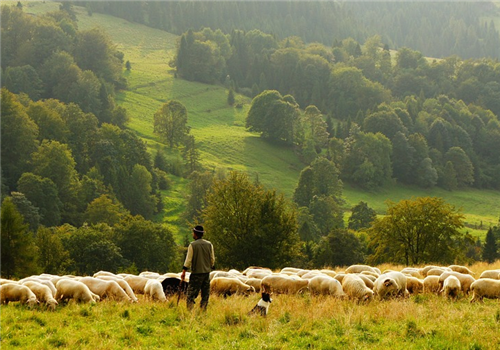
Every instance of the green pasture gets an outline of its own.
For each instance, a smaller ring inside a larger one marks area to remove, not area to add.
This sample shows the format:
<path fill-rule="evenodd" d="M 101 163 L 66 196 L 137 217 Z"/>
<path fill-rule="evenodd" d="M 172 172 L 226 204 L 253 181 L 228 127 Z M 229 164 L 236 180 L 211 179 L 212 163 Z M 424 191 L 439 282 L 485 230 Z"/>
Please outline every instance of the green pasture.
<path fill-rule="evenodd" d="M 241 95 L 236 96 L 238 108 L 227 105 L 227 91 L 225 87 L 186 81 L 176 77 L 169 63 L 174 56 L 177 36 L 118 18 L 96 13 L 89 17 L 85 8 L 75 6 L 79 29 L 101 28 L 106 31 L 119 50 L 123 52 L 125 61 L 130 61 L 132 70 L 123 72 L 128 82 L 128 89 L 117 93 L 117 103 L 126 108 L 131 119 L 127 127 L 136 132 L 147 144 L 149 150 L 153 153 L 159 148 L 166 149 L 153 132 L 153 115 L 167 100 L 176 99 L 185 105 L 188 111 L 188 122 L 200 152 L 202 165 L 209 170 L 235 170 L 247 172 L 252 178 L 256 178 L 268 188 L 276 188 L 290 199 L 296 186 L 300 172 L 304 166 L 290 149 L 264 142 L 257 134 L 248 132 L 245 128 L 245 119 L 251 100 Z M 374 191 L 366 191 L 345 186 L 344 193 L 347 210 L 360 201 L 365 201 L 381 215 L 387 209 L 386 200 L 396 201 L 422 196 L 442 197 L 445 201 L 461 209 L 466 218 L 467 231 L 483 239 L 489 226 L 498 224 L 500 216 L 500 193 L 496 191 L 470 189 L 450 192 L 439 188 L 427 189 L 395 185 Z M 164 213 L 157 219 L 172 225 L 174 231 L 184 230 L 178 216 L 184 208 L 186 181 L 173 176 L 176 189 L 164 192 L 164 200 L 168 205 Z M 29 2 L 24 11 L 36 14 L 57 9 L 54 2 Z M 166 151 L 169 156 L 176 157 L 175 152 Z"/>
<path fill-rule="evenodd" d="M 420 349 L 492 350 L 500 347 L 498 332 L 500 325 L 500 304 L 494 300 L 488 300 L 483 304 L 470 304 L 466 298 L 453 302 L 434 295 L 417 295 L 405 300 L 374 301 L 368 304 L 359 304 L 353 301 L 339 300 L 332 297 L 314 297 L 308 294 L 298 295 L 275 295 L 267 317 L 247 314 L 261 297 L 257 294 L 248 297 L 232 296 L 226 299 L 212 296 L 206 313 L 200 313 L 197 308 L 191 313 L 186 310 L 184 299 L 177 307 L 175 297 L 165 303 L 146 302 L 141 295 L 137 304 L 103 301 L 93 305 L 71 303 L 65 306 L 59 306 L 52 312 L 38 308 L 31 310 L 23 306 L 11 304 L 2 308 L 1 347 L 7 349 L 124 349 L 128 348 L 145 349 L 385 349 L 403 350 Z"/>

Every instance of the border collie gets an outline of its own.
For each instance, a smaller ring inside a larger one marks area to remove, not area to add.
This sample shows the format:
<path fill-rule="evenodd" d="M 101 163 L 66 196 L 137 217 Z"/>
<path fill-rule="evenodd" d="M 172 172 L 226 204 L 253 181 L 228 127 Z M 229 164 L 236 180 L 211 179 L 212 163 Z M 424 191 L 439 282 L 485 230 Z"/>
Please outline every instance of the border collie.
<path fill-rule="evenodd" d="M 266 316 L 268 312 L 269 306 L 272 301 L 272 300 L 269 293 L 263 292 L 262 291 L 261 298 L 257 304 L 249 313 L 250 314 L 258 313 L 262 316 Z"/>

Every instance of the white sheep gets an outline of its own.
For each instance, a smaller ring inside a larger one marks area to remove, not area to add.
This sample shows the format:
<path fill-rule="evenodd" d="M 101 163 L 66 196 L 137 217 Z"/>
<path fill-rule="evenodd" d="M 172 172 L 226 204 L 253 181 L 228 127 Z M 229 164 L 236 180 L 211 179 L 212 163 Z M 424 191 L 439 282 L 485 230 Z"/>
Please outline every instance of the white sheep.
<path fill-rule="evenodd" d="M 320 271 L 324 274 L 325 274 L 331 277 L 335 277 L 336 273 L 337 274 L 335 271 L 328 269 L 321 269 Z"/>
<path fill-rule="evenodd" d="M 410 294 L 415 294 L 423 292 L 424 287 L 424 283 L 421 279 L 411 276 L 407 276 L 407 289 Z"/>
<path fill-rule="evenodd" d="M 308 286 L 310 293 L 314 295 L 329 295 L 340 298 L 347 297 L 343 290 L 340 282 L 332 277 L 325 275 L 319 275 L 310 279 Z"/>
<path fill-rule="evenodd" d="M 39 302 L 46 304 L 48 308 L 54 310 L 58 304 L 52 293 L 51 289 L 46 285 L 38 282 L 32 281 L 24 281 L 23 285 L 27 286 L 36 296 Z"/>
<path fill-rule="evenodd" d="M 32 276 L 34 277 L 30 277 L 22 279 L 19 282 L 22 284 L 24 284 L 24 282 L 31 281 L 35 282 L 40 283 L 47 286 L 50 290 L 52 294 L 52 296 L 54 296 L 56 292 L 56 289 L 54 284 L 50 279 L 39 276 L 36 277 Z"/>
<path fill-rule="evenodd" d="M 450 275 L 444 281 L 442 290 L 439 292 L 444 296 L 448 298 L 454 299 L 456 300 L 461 289 L 461 285 L 459 280 L 456 276 Z"/>
<path fill-rule="evenodd" d="M 115 276 L 110 276 L 102 275 L 96 278 L 100 279 L 105 280 L 107 281 L 112 280 L 116 282 L 125 292 L 130 298 L 133 302 L 137 302 L 138 300 L 135 294 L 129 284 L 125 279 Z"/>
<path fill-rule="evenodd" d="M 444 269 L 444 267 L 440 266 L 432 265 L 428 265 L 423 268 L 419 269 L 420 274 L 424 277 L 424 278 L 428 276 L 428 272 L 433 269 Z"/>
<path fill-rule="evenodd" d="M 56 284 L 56 289 L 57 289 L 55 297 L 57 301 L 72 299 L 78 302 L 90 303 L 94 303 L 100 300 L 100 297 L 94 293 L 93 294 L 85 284 L 74 279 L 62 278 Z"/>
<path fill-rule="evenodd" d="M 79 279 L 79 281 L 86 285 L 91 291 L 99 296 L 101 300 L 108 298 L 113 300 L 124 301 L 133 301 L 122 288 L 115 280 L 108 280 L 108 281 L 92 277 L 84 277 Z"/>
<path fill-rule="evenodd" d="M 166 302 L 167 300 L 165 293 L 162 286 L 161 282 L 155 279 L 149 279 L 146 284 L 144 288 L 144 294 L 146 299 L 154 301 Z"/>
<path fill-rule="evenodd" d="M 472 292 L 472 298 L 470 301 L 471 303 L 477 301 L 483 302 L 483 298 L 489 298 L 496 299 L 500 298 L 500 280 L 498 280 L 487 278 L 483 278 L 477 280 L 471 284 L 470 288 Z"/>
<path fill-rule="evenodd" d="M 261 291 L 269 293 L 274 292 L 274 293 L 291 294 L 295 294 L 303 290 L 308 286 L 309 280 L 304 280 L 299 277 L 289 276 L 281 274 L 275 274 L 264 277 L 261 282 Z"/>
<path fill-rule="evenodd" d="M 263 280 L 256 278 L 248 278 L 245 283 L 245 284 L 249 284 L 247 285 L 254 287 L 256 293 L 260 293 L 261 289 L 261 281 Z"/>
<path fill-rule="evenodd" d="M 376 278 L 372 279 L 374 277 L 362 273 L 358 273 L 360 274 L 357 274 L 364 282 L 367 287 L 373 290 L 375 279 L 376 281 Z"/>
<path fill-rule="evenodd" d="M 500 280 L 500 269 L 495 269 L 497 270 L 486 270 L 482 272 L 479 278 L 481 279 L 486 278 L 488 278 Z"/>
<path fill-rule="evenodd" d="M 440 276 L 432 275 L 424 278 L 423 283 L 423 292 L 426 293 L 438 293 L 440 289 L 439 284 L 439 280 Z"/>
<path fill-rule="evenodd" d="M 360 273 L 364 271 L 367 271 L 372 272 L 378 275 L 380 274 L 380 270 L 378 270 L 373 267 L 366 265 L 350 265 L 345 271 L 345 273 Z"/>
<path fill-rule="evenodd" d="M 93 274 L 94 279 L 95 278 L 104 276 L 108 276 L 122 278 L 124 277 L 120 276 L 119 276 L 111 272 L 107 271 L 102 271 L 102 270 Z"/>
<path fill-rule="evenodd" d="M 160 275 L 160 274 L 156 272 L 144 271 L 140 273 L 139 272 L 139 276 L 151 279 L 155 279 L 161 276 Z"/>
<path fill-rule="evenodd" d="M 447 267 L 453 271 L 458 272 L 463 274 L 467 274 L 474 275 L 476 274 L 473 272 L 468 268 L 464 266 L 460 265 L 451 265 Z"/>
<path fill-rule="evenodd" d="M 373 290 L 380 299 L 384 299 L 390 296 L 401 296 L 405 297 L 409 295 L 407 288 L 407 277 L 400 272 L 396 271 L 392 271 L 383 274 L 378 277 L 374 284 Z"/>
<path fill-rule="evenodd" d="M 22 304 L 32 307 L 39 303 L 38 302 L 36 295 L 26 286 L 16 283 L 7 283 L 0 285 L 0 304 L 7 304 L 10 302 L 16 302 L 18 301 Z"/>
<path fill-rule="evenodd" d="M 351 299 L 357 300 L 359 302 L 363 301 L 364 302 L 368 302 L 372 300 L 374 293 L 371 289 L 367 287 L 362 279 L 358 275 L 354 274 L 346 274 L 342 280 L 342 288 L 345 294 Z"/>
<path fill-rule="evenodd" d="M 239 294 L 247 296 L 255 292 L 255 288 L 243 282 L 237 278 L 225 277 L 215 277 L 210 283 L 210 288 L 211 292 L 218 295 L 229 296 L 233 294 Z"/>
<path fill-rule="evenodd" d="M 416 278 L 421 278 L 422 276 L 420 272 L 420 269 L 411 267 L 404 267 L 400 272 L 404 274 L 409 275 Z"/>
<path fill-rule="evenodd" d="M 127 275 L 125 276 L 124 277 L 125 281 L 129 284 L 135 294 L 145 294 L 144 291 L 145 286 L 149 279 L 145 277 L 133 275 Z"/>
<path fill-rule="evenodd" d="M 346 275 L 345 273 L 337 273 L 334 278 L 340 282 L 342 285 L 343 279 Z"/>
<path fill-rule="evenodd" d="M 475 281 L 474 277 L 468 274 L 463 274 L 458 272 L 452 271 L 448 271 L 446 272 L 445 272 L 439 276 L 439 286 L 440 290 L 442 289 L 444 281 L 448 276 L 452 275 L 458 278 L 460 282 L 463 293 L 467 295 L 469 292 L 471 284 Z"/>
<path fill-rule="evenodd" d="M 433 268 L 427 271 L 426 276 L 441 276 L 443 273 L 452 271 L 452 270 L 448 268 L 436 267 L 438 268 Z"/>
<path fill-rule="evenodd" d="M 300 276 L 303 279 L 307 279 L 309 280 L 313 278 L 314 277 L 321 275 L 326 275 L 321 272 L 322 271 L 316 270 L 312 270 Z"/>

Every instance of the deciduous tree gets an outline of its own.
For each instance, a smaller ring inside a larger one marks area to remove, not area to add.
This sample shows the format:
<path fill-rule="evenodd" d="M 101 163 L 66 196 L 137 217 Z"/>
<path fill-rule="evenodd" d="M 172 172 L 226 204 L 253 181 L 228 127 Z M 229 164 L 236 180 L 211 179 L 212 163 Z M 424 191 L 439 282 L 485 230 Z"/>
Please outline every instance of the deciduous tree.
<path fill-rule="evenodd" d="M 170 100 L 161 107 L 154 115 L 154 132 L 159 135 L 162 141 L 167 142 L 170 148 L 180 145 L 189 131 L 187 124 L 188 118 L 187 110 L 183 104 L 176 100 Z"/>
<path fill-rule="evenodd" d="M 260 185 L 252 183 L 246 175 L 236 172 L 231 172 L 227 178 L 214 183 L 212 192 L 207 197 L 207 206 L 203 211 L 202 218 L 207 232 L 206 237 L 213 243 L 217 253 L 218 266 L 225 267 L 233 267 L 241 269 L 252 265 L 267 266 L 271 268 L 275 268 L 289 264 L 298 252 L 298 239 L 296 214 L 284 197 L 273 191 L 266 190 Z"/>
<path fill-rule="evenodd" d="M 401 263 L 407 265 L 415 265 L 432 262 L 439 263 L 452 263 L 457 255 L 457 240 L 462 239 L 462 233 L 458 230 L 463 227 L 464 216 L 453 206 L 447 203 L 443 199 L 434 197 L 420 197 L 410 200 L 402 200 L 398 203 L 388 202 L 387 216 L 376 220 L 371 228 L 367 230 L 374 252 L 369 259 L 372 263 L 379 262 L 386 262 Z"/>

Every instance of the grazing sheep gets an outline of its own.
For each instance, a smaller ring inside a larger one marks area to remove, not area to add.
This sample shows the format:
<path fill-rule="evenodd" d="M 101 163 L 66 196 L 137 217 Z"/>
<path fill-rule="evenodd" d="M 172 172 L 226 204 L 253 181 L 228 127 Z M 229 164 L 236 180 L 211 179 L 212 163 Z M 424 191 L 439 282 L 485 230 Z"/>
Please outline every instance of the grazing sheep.
<path fill-rule="evenodd" d="M 374 285 L 374 281 L 377 279 L 371 280 L 373 279 L 369 278 L 373 276 L 369 276 L 361 273 L 360 274 L 356 274 L 365 282 L 365 285 L 369 288 L 373 290 Z"/>
<path fill-rule="evenodd" d="M 160 276 L 160 274 L 156 272 L 146 271 L 142 271 L 144 272 L 139 273 L 139 276 L 153 279 L 154 278 L 156 278 Z"/>
<path fill-rule="evenodd" d="M 471 270 L 464 266 L 458 265 L 451 265 L 447 267 L 453 271 L 458 272 L 464 274 L 468 274 L 474 276 L 475 274 L 475 273 L 471 271 Z"/>
<path fill-rule="evenodd" d="M 439 280 L 440 276 L 432 275 L 424 278 L 423 283 L 423 292 L 426 293 L 438 293 L 440 289 L 439 284 Z"/>
<path fill-rule="evenodd" d="M 46 304 L 48 308 L 54 310 L 59 303 L 54 299 L 52 292 L 48 286 L 38 282 L 32 281 L 24 281 L 23 285 L 27 286 L 35 295 L 39 302 Z"/>
<path fill-rule="evenodd" d="M 337 273 L 334 278 L 340 282 L 342 285 L 343 279 L 347 274 L 343 273 Z"/>
<path fill-rule="evenodd" d="M 346 274 L 342 281 L 342 288 L 345 294 L 351 299 L 357 300 L 359 302 L 368 302 L 372 300 L 374 293 L 371 289 L 367 287 L 362 279 L 358 275 L 354 274 Z"/>
<path fill-rule="evenodd" d="M 486 270 L 482 272 L 479 278 L 481 279 L 486 278 L 488 278 L 500 280 L 500 269 L 496 269 L 498 270 Z"/>
<path fill-rule="evenodd" d="M 474 277 L 468 274 L 464 274 L 457 272 L 452 271 L 448 271 L 443 273 L 443 274 L 439 276 L 439 286 L 440 290 L 442 289 L 444 281 L 448 276 L 452 275 L 458 278 L 461 284 L 461 286 L 463 293 L 467 295 L 468 294 L 470 289 L 470 285 L 475 281 Z"/>
<path fill-rule="evenodd" d="M 421 279 L 411 276 L 407 276 L 407 289 L 410 294 L 415 294 L 423 292 L 424 287 L 424 283 Z"/>
<path fill-rule="evenodd" d="M 378 277 L 374 284 L 373 290 L 377 296 L 381 299 L 391 296 L 408 296 L 407 283 L 407 277 L 400 272 L 395 271 L 391 271 L 383 274 Z"/>
<path fill-rule="evenodd" d="M 72 279 L 64 278 L 57 281 L 56 286 L 57 291 L 54 298 L 58 301 L 72 299 L 77 302 L 94 303 L 100 300 L 99 296 L 91 292 L 89 288 L 83 283 L 79 281 Z"/>
<path fill-rule="evenodd" d="M 272 292 L 276 293 L 289 294 L 295 294 L 304 289 L 308 286 L 309 280 L 304 280 L 298 277 L 294 277 L 285 275 L 275 274 L 277 275 L 270 275 L 263 278 L 261 282 L 261 291 L 270 293 Z"/>
<path fill-rule="evenodd" d="M 149 279 L 146 284 L 144 288 L 144 292 L 145 298 L 149 300 L 156 301 L 166 302 L 167 300 L 166 296 L 161 283 L 158 280 L 154 279 Z"/>
<path fill-rule="evenodd" d="M 409 275 L 416 278 L 421 278 L 422 276 L 420 272 L 420 269 L 416 268 L 408 267 L 406 267 L 400 271 L 401 273 Z"/>
<path fill-rule="evenodd" d="M 261 291 L 261 283 L 262 279 L 254 278 L 248 278 L 245 283 L 253 287 L 254 287 L 256 293 L 260 293 Z"/>
<path fill-rule="evenodd" d="M 301 276 L 299 276 L 303 279 L 307 279 L 309 280 L 314 277 L 320 275 L 324 275 L 321 271 L 317 270 L 311 270 Z"/>
<path fill-rule="evenodd" d="M 56 289 L 54 284 L 50 279 L 46 279 L 38 277 L 27 277 L 29 278 L 25 278 L 19 281 L 19 283 L 24 284 L 24 282 L 26 282 L 30 281 L 39 283 L 45 285 L 50 289 L 52 296 L 54 296 L 56 292 Z"/>
<path fill-rule="evenodd" d="M 346 296 L 339 281 L 330 276 L 324 275 L 319 275 L 310 279 L 308 286 L 310 293 L 314 295 L 329 295 L 341 298 Z"/>
<path fill-rule="evenodd" d="M 237 278 L 225 277 L 218 277 L 213 279 L 210 283 L 210 288 L 211 292 L 218 295 L 222 295 L 225 297 L 230 296 L 234 294 L 239 294 L 247 296 L 255 292 L 255 288 L 243 282 Z"/>
<path fill-rule="evenodd" d="M 261 279 L 265 277 L 273 274 L 271 270 L 267 269 L 248 269 L 243 272 L 245 272 L 244 275 L 245 275 L 249 278 L 256 278 Z"/>
<path fill-rule="evenodd" d="M 323 272 L 322 273 L 331 277 L 335 277 L 335 276 L 337 273 L 335 271 L 327 269 L 323 269 L 319 271 Z"/>
<path fill-rule="evenodd" d="M 461 289 L 461 285 L 459 280 L 456 276 L 450 275 L 444 281 L 442 290 L 439 292 L 441 293 L 448 298 L 450 298 L 456 300 Z"/>
<path fill-rule="evenodd" d="M 90 277 L 82 277 L 79 281 L 83 283 L 94 293 L 98 295 L 102 300 L 107 298 L 120 301 L 133 301 L 120 286 L 116 281 L 112 280 L 108 281 L 96 278 Z"/>
<path fill-rule="evenodd" d="M 371 280 L 372 279 L 374 282 L 376 279 L 381 274 L 379 274 L 375 272 L 367 271 L 363 271 L 358 274 L 362 275 L 369 276 Z"/>
<path fill-rule="evenodd" d="M 428 269 L 426 276 L 441 276 L 444 272 L 448 272 L 452 270 L 451 269 L 445 268 L 433 268 L 429 270 Z"/>
<path fill-rule="evenodd" d="M 484 279 L 479 279 L 472 283 L 470 287 L 473 296 L 470 301 L 471 303 L 477 301 L 483 302 L 483 298 L 487 298 L 496 299 L 500 298 L 500 280 L 498 280 L 487 278 L 482 278 Z"/>
<path fill-rule="evenodd" d="M 364 271 L 367 271 L 372 272 L 378 275 L 380 274 L 376 269 L 370 266 L 366 265 L 350 265 L 345 271 L 345 273 L 360 273 Z"/>
<path fill-rule="evenodd" d="M 428 265 L 423 268 L 419 269 L 420 274 L 424 277 L 424 278 L 428 276 L 428 272 L 433 269 L 444 269 L 444 267 L 440 266 L 432 265 Z"/>
<path fill-rule="evenodd" d="M 36 295 L 26 286 L 16 283 L 7 283 L 0 285 L 0 304 L 7 304 L 10 302 L 14 302 L 18 301 L 22 304 L 31 307 L 35 306 L 38 302 Z"/>
<path fill-rule="evenodd" d="M 128 295 L 132 302 L 137 302 L 138 300 L 135 294 L 130 286 L 126 280 L 120 277 L 114 276 L 101 275 L 96 278 L 107 281 L 115 281 L 125 292 Z"/>
<path fill-rule="evenodd" d="M 286 267 L 281 269 L 280 273 L 285 274 L 297 275 L 298 272 L 304 271 L 303 269 L 291 267 Z"/>
<path fill-rule="evenodd" d="M 0 285 L 6 284 L 10 283 L 19 284 L 18 281 L 15 281 L 7 279 L 0 278 Z"/>
<path fill-rule="evenodd" d="M 129 284 L 135 294 L 144 294 L 144 289 L 146 284 L 149 280 L 148 278 L 140 276 L 132 275 L 128 275 L 124 277 L 125 281 Z"/>
<path fill-rule="evenodd" d="M 121 276 L 119 276 L 111 272 L 101 270 L 93 274 L 94 279 L 95 278 L 99 277 L 108 276 L 120 278 L 124 278 Z"/>

